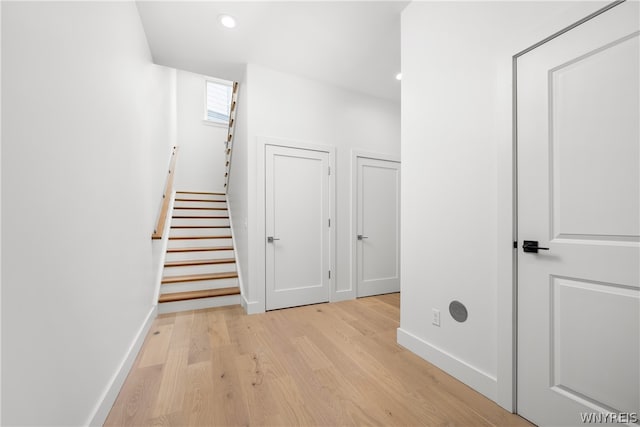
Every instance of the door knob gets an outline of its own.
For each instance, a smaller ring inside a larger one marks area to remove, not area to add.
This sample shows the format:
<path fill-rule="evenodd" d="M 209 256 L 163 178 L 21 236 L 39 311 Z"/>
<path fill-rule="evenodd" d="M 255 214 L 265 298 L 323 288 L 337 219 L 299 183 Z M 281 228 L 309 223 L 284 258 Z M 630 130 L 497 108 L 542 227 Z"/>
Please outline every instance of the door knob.
<path fill-rule="evenodd" d="M 369 236 L 365 236 L 361 234 L 358 234 L 357 236 L 357 240 L 361 240 L 369 238 L 367 237 Z"/>
<path fill-rule="evenodd" d="M 541 247 L 538 246 L 538 241 L 531 241 L 525 240 L 522 247 L 524 252 L 529 253 L 538 253 L 539 250 L 549 250 L 549 248 Z"/>
<path fill-rule="evenodd" d="M 281 239 L 277 238 L 276 238 L 272 236 L 268 236 L 267 238 L 267 242 L 269 243 L 273 243 L 273 242 Z"/>

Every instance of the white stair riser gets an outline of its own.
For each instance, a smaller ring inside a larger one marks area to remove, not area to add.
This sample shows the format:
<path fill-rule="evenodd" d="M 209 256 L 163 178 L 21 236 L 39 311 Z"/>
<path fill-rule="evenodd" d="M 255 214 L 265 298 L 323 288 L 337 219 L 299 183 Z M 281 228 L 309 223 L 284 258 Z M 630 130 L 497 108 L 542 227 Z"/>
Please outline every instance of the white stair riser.
<path fill-rule="evenodd" d="M 168 244 L 168 248 L 180 248 L 203 247 L 213 247 L 228 246 L 232 246 L 232 239 L 228 238 L 219 238 L 217 239 L 196 239 L 174 240 L 169 240 Z"/>
<path fill-rule="evenodd" d="M 189 229 L 175 228 L 170 229 L 170 237 L 191 236 L 209 236 L 216 235 L 214 236 L 223 235 L 227 235 L 227 236 L 231 234 L 230 228 L 197 228 Z"/>
<path fill-rule="evenodd" d="M 223 209 L 217 209 L 213 210 L 205 209 L 199 210 L 201 209 L 175 209 L 175 207 L 171 216 L 182 216 L 186 215 L 193 216 L 226 216 L 229 210 Z"/>
<path fill-rule="evenodd" d="M 229 218 L 216 218 L 188 219 L 172 218 L 171 225 L 174 226 L 230 226 Z M 226 216 L 222 214 L 218 216 Z"/>
<path fill-rule="evenodd" d="M 234 258 L 234 251 L 230 250 L 221 250 L 219 251 L 206 251 L 184 252 L 167 252 L 165 260 L 167 262 L 173 261 L 192 260 L 211 259 L 230 258 Z"/>
<path fill-rule="evenodd" d="M 160 314 L 178 312 L 182 311 L 195 310 L 234 305 L 239 305 L 241 302 L 241 296 L 239 295 L 234 295 L 218 297 L 206 298 L 184 301 L 161 303 L 158 306 L 158 313 Z"/>
<path fill-rule="evenodd" d="M 202 200 L 211 201 L 226 201 L 226 197 L 224 194 L 218 195 L 210 194 L 212 195 L 190 194 L 184 194 L 176 193 L 176 199 L 187 199 L 190 201 Z"/>
<path fill-rule="evenodd" d="M 175 205 L 192 205 L 197 206 L 206 205 L 210 203 L 226 203 L 223 197 L 215 197 L 207 198 L 207 201 L 205 202 L 197 200 L 199 197 L 186 197 L 178 195 L 175 199 L 190 199 L 188 200 L 175 200 Z"/>
<path fill-rule="evenodd" d="M 236 272 L 236 267 L 235 263 L 225 263 L 223 264 L 217 264 L 197 265 L 191 266 L 169 267 L 165 267 L 163 273 L 163 277 L 167 277 L 187 275 L 212 273 L 229 272 Z"/>
<path fill-rule="evenodd" d="M 183 193 L 176 192 L 176 198 L 190 199 L 191 200 L 196 199 L 219 200 L 223 200 L 227 197 L 223 194 L 197 194 Z M 223 191 L 220 191 L 220 193 L 223 193 Z"/>
<path fill-rule="evenodd" d="M 221 201 L 198 202 L 192 201 L 184 201 L 176 200 L 175 203 L 174 208 L 183 206 L 190 207 L 208 207 L 206 208 L 215 207 L 226 207 L 226 201 L 219 202 Z"/>
<path fill-rule="evenodd" d="M 215 289 L 238 286 L 238 278 L 228 278 L 226 279 L 204 280 L 200 281 L 184 282 L 165 284 L 161 284 L 160 294 L 167 294 L 181 292 L 198 291 L 202 290 Z"/>

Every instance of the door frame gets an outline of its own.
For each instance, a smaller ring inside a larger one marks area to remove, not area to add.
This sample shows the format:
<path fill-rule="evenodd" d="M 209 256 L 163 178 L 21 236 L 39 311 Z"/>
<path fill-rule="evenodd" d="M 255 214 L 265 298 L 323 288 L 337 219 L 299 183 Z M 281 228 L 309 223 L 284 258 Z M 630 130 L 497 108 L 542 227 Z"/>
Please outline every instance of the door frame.
<path fill-rule="evenodd" d="M 376 160 L 396 162 L 401 165 L 401 156 L 392 154 L 386 154 L 361 150 L 351 149 L 351 192 L 350 197 L 351 201 L 350 226 L 349 232 L 350 252 L 350 262 L 349 260 L 350 272 L 349 289 L 339 291 L 345 295 L 339 299 L 357 298 L 357 242 L 355 238 L 357 231 L 357 205 L 358 175 L 357 164 L 358 158 L 366 158 Z M 401 238 L 399 233 L 398 239 Z M 401 234 L 401 224 L 400 226 L 400 232 Z"/>
<path fill-rule="evenodd" d="M 512 56 L 512 168 L 511 172 L 512 192 L 512 260 L 511 265 L 512 283 L 510 289 L 504 289 L 498 293 L 503 295 L 503 300 L 510 300 L 511 304 L 508 310 L 502 308 L 499 302 L 498 307 L 498 336 L 503 337 L 511 337 L 510 342 L 499 345 L 498 352 L 499 361 L 505 362 L 506 366 L 501 370 L 498 363 L 499 376 L 502 372 L 506 378 L 510 372 L 511 381 L 507 377 L 502 385 L 505 395 L 511 395 L 512 413 L 518 413 L 517 379 L 518 369 L 518 270 L 519 243 L 518 236 L 518 131 L 517 123 L 518 115 L 517 106 L 518 58 L 575 28 L 587 22 L 605 12 L 625 2 L 627 0 L 617 0 L 612 2 L 530 46 L 518 52 Z"/>
<path fill-rule="evenodd" d="M 266 306 L 266 181 L 266 149 L 267 145 L 296 149 L 324 152 L 328 154 L 331 173 L 329 177 L 329 213 L 331 220 L 331 229 L 329 234 L 330 244 L 330 251 L 329 260 L 331 272 L 329 301 L 333 302 L 336 298 L 335 293 L 337 280 L 336 265 L 336 186 L 335 171 L 336 147 L 332 145 L 317 144 L 299 140 L 294 140 L 272 137 L 257 136 L 256 140 L 257 144 L 256 175 L 257 185 L 256 197 L 257 219 L 255 227 L 256 232 L 255 239 L 250 239 L 254 244 L 254 251 L 256 257 L 255 270 L 251 272 L 251 281 L 256 281 L 255 289 L 257 293 L 255 300 L 258 310 L 253 312 L 266 312 Z"/>

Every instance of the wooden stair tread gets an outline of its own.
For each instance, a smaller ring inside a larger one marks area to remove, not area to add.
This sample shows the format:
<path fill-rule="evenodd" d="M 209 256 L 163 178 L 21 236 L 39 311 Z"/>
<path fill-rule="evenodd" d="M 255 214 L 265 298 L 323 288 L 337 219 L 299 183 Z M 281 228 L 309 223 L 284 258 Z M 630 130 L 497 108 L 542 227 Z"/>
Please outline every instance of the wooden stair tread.
<path fill-rule="evenodd" d="M 224 196 L 225 194 L 226 193 L 216 192 L 203 192 L 185 191 L 176 191 L 177 194 L 191 194 L 210 195 L 217 195 Z"/>
<path fill-rule="evenodd" d="M 217 246 L 215 247 L 199 247 L 177 248 L 168 248 L 166 253 L 189 252 L 212 251 L 233 250 L 233 246 Z"/>
<path fill-rule="evenodd" d="M 238 286 L 218 289 L 195 291 L 164 294 L 160 295 L 159 299 L 159 303 L 190 300 L 213 297 L 236 295 L 240 294 L 240 290 Z"/>
<path fill-rule="evenodd" d="M 176 198 L 175 201 L 188 202 L 209 202 L 222 203 L 226 203 L 226 200 L 221 200 L 201 199 L 196 199 L 180 198 Z"/>
<path fill-rule="evenodd" d="M 233 237 L 230 235 L 224 235 L 216 236 L 218 235 L 214 235 L 212 236 L 171 236 L 170 235 L 169 240 L 192 240 L 213 239 L 230 239 Z"/>
<path fill-rule="evenodd" d="M 222 226 L 198 225 L 180 225 L 178 226 L 172 226 L 169 228 L 176 229 L 217 229 L 230 228 L 230 226 Z"/>
<path fill-rule="evenodd" d="M 213 280 L 231 278 L 238 278 L 237 272 L 224 272 L 222 273 L 216 273 L 198 274 L 178 276 L 167 277 L 163 277 L 161 284 L 168 284 L 182 282 L 188 282 L 208 280 Z"/>
<path fill-rule="evenodd" d="M 191 210 L 227 210 L 227 208 L 225 207 L 198 207 L 178 206 L 174 206 L 174 209 Z"/>
<path fill-rule="evenodd" d="M 184 215 L 173 215 L 172 218 L 175 219 L 227 219 L 230 217 L 228 216 L 204 216 Z"/>
<path fill-rule="evenodd" d="M 179 267 L 186 266 L 205 265 L 228 264 L 235 263 L 235 258 L 224 258 L 220 259 L 213 259 L 193 260 L 177 261 L 165 262 L 164 267 Z"/>

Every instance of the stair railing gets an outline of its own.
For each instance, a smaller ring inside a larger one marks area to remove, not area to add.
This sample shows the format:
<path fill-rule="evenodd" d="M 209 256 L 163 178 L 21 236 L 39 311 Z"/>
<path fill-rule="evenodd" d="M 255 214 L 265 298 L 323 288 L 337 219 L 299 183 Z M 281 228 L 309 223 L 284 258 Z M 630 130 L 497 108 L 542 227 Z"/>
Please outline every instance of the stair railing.
<path fill-rule="evenodd" d="M 173 184 L 175 173 L 175 167 L 178 149 L 178 146 L 174 146 L 172 149 L 170 164 L 163 194 L 162 206 L 159 215 L 156 226 L 152 235 L 152 239 L 161 239 L 163 235 L 171 197 L 173 193 Z"/>
<path fill-rule="evenodd" d="M 234 130 L 235 126 L 237 105 L 238 89 L 239 83 L 234 81 L 233 86 L 232 97 L 230 109 L 230 115 L 227 138 L 225 141 L 225 167 L 224 184 L 225 194 L 228 190 L 228 185 L 231 167 L 232 153 Z"/>

